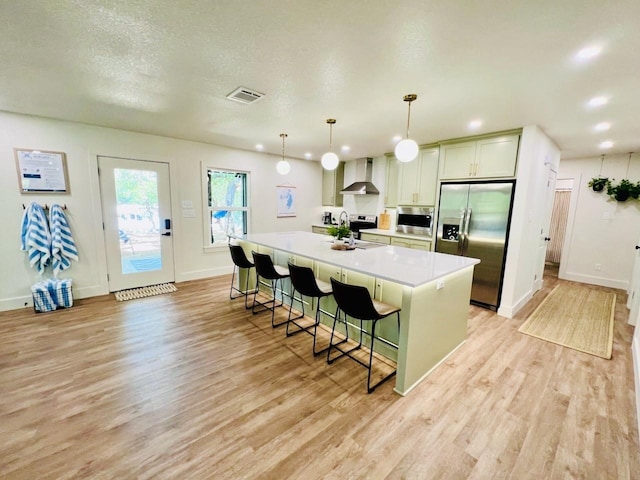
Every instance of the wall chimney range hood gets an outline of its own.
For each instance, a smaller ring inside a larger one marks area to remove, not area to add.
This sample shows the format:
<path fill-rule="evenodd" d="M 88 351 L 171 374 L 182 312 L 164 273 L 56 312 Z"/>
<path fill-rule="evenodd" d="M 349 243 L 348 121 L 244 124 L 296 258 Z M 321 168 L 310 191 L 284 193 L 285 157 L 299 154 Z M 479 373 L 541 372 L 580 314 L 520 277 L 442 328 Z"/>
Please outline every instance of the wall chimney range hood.
<path fill-rule="evenodd" d="M 346 187 L 340 192 L 341 194 L 362 195 L 369 194 L 374 195 L 372 194 L 378 195 L 379 191 L 371 181 L 372 177 L 373 162 L 373 158 L 362 158 L 356 160 L 356 177 L 357 181 Z"/>

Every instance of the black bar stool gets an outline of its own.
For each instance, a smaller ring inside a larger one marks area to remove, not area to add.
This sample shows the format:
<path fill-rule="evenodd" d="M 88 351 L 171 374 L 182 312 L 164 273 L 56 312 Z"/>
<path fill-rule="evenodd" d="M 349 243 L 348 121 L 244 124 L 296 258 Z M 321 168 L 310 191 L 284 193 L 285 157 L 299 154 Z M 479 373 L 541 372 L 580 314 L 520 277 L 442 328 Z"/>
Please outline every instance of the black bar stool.
<path fill-rule="evenodd" d="M 248 304 L 248 297 L 249 293 L 248 289 L 249 277 L 249 271 L 247 273 L 245 289 L 244 291 L 235 287 L 235 277 L 236 269 L 244 268 L 249 270 L 254 267 L 254 265 L 246 256 L 244 251 L 240 245 L 229 244 L 230 253 L 234 266 L 232 275 L 231 286 L 229 295 L 231 299 L 239 298 L 241 296 L 245 296 L 245 308 L 247 309 L 251 308 Z M 241 295 L 232 296 L 233 291 L 239 292 Z"/>
<path fill-rule="evenodd" d="M 398 333 L 400 328 L 400 308 L 374 300 L 366 287 L 346 284 L 331 277 L 331 283 L 334 297 L 338 305 L 333 325 L 331 337 L 327 355 L 327 363 L 331 363 L 342 356 L 347 356 L 368 369 L 367 386 L 368 393 L 373 392 L 376 387 L 396 374 L 396 369 L 372 386 L 371 383 L 371 372 L 375 339 L 376 324 L 380 320 L 394 313 L 397 315 Z M 333 340 L 336 324 L 340 317 L 341 311 L 344 315 L 344 323 L 348 333 L 347 315 L 360 321 L 360 337 L 358 345 L 348 350 L 343 350 L 337 347 L 338 344 L 333 344 Z M 372 321 L 371 345 L 368 365 L 350 353 L 361 348 L 363 334 L 362 321 Z M 331 349 L 337 349 L 341 355 L 331 358 Z"/>
<path fill-rule="evenodd" d="M 271 319 L 271 323 L 273 328 L 283 325 L 287 322 L 274 323 L 275 308 L 283 306 L 284 302 L 277 303 L 276 296 L 277 286 L 279 282 L 282 291 L 282 284 L 281 280 L 290 276 L 289 269 L 278 265 L 274 265 L 272 260 L 269 255 L 252 251 L 256 272 L 256 286 L 254 294 L 252 309 L 253 314 L 259 313 L 261 310 L 256 311 L 256 305 L 262 306 L 263 308 L 272 312 Z M 272 293 L 272 299 L 265 302 L 260 302 L 256 300 L 257 295 L 260 283 L 259 284 L 260 277 L 270 281 Z"/>
<path fill-rule="evenodd" d="M 311 268 L 288 263 L 292 286 L 291 305 L 287 322 L 286 331 L 286 335 L 289 336 L 305 331 L 313 336 L 313 352 L 314 356 L 324 352 L 328 347 L 318 351 L 316 349 L 317 328 L 319 324 L 320 314 L 323 313 L 328 316 L 332 317 L 334 315 L 320 309 L 320 302 L 323 297 L 329 297 L 332 293 L 332 288 L 330 284 L 316 278 Z M 305 327 L 295 321 L 304 317 L 304 296 L 318 299 L 318 303 L 315 318 L 315 322 L 311 325 Z M 300 302 L 302 314 L 292 318 L 291 315 L 294 300 Z M 293 332 L 288 331 L 291 324 L 295 325 L 298 329 Z M 300 294 L 300 299 L 295 298 L 296 291 Z"/>

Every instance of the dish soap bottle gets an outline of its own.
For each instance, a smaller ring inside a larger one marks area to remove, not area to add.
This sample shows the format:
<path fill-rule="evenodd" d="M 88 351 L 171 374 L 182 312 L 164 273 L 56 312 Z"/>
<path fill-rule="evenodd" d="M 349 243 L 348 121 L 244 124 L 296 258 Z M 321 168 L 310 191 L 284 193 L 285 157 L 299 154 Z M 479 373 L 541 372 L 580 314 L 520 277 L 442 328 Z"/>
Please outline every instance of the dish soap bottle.
<path fill-rule="evenodd" d="M 349 241 L 348 243 L 349 247 L 354 247 L 355 243 L 355 241 L 354 236 L 352 231 L 350 234 Z"/>

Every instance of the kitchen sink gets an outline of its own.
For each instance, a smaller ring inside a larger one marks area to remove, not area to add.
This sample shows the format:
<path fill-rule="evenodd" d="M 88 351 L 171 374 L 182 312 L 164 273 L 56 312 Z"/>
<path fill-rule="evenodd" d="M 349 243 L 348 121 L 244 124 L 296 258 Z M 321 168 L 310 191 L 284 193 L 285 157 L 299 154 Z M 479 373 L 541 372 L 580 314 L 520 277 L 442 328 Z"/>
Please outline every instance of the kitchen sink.
<path fill-rule="evenodd" d="M 368 249 L 387 246 L 386 244 L 374 242 L 370 242 L 356 241 L 355 246 L 358 249 Z"/>

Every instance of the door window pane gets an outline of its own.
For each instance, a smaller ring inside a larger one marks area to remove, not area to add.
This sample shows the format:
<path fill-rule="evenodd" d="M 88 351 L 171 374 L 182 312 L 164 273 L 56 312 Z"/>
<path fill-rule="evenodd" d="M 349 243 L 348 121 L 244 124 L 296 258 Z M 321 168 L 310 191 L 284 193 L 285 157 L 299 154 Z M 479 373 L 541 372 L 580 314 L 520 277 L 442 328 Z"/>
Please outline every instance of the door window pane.
<path fill-rule="evenodd" d="M 156 172 L 151 171 L 115 168 L 114 172 L 117 207 L 122 275 L 157 270 L 162 268 L 160 229 L 158 201 L 158 180 Z"/>

